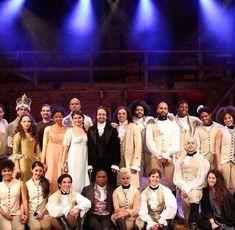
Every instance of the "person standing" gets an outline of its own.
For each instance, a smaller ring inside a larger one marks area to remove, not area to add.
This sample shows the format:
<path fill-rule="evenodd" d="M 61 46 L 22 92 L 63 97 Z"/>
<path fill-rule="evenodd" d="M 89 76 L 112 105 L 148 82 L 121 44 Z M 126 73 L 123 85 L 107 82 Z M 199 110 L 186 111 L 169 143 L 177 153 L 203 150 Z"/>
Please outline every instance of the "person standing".
<path fill-rule="evenodd" d="M 197 111 L 202 122 L 202 124 L 197 127 L 196 128 L 194 138 L 195 136 L 198 146 L 198 150 L 201 155 L 210 162 L 210 165 L 211 169 L 215 169 L 217 167 L 216 163 L 215 152 L 215 143 L 216 135 L 219 130 L 221 126 L 217 123 L 213 121 L 212 120 L 212 114 L 209 108 L 204 106 L 199 106 Z"/>
<path fill-rule="evenodd" d="M 120 140 L 120 152 L 121 154 L 120 167 L 126 167 L 130 169 L 132 179 L 131 181 L 132 185 L 134 185 L 137 189 L 140 185 L 140 181 L 139 174 L 141 163 L 142 143 L 140 131 L 136 124 L 133 123 L 133 119 L 130 111 L 127 107 L 123 106 L 119 106 L 121 107 L 118 107 L 115 113 L 115 120 L 118 124 L 117 131 L 118 129 L 118 136 Z"/>
<path fill-rule="evenodd" d="M 51 110 L 51 106 L 48 104 L 43 104 L 40 112 L 42 119 L 41 121 L 36 124 L 37 131 L 39 140 L 39 142 L 41 150 L 42 150 L 43 145 L 43 141 L 44 129 L 48 126 L 53 125 L 54 123 L 53 119 L 51 117 L 52 112 Z"/>
<path fill-rule="evenodd" d="M 61 175 L 63 148 L 63 142 L 66 129 L 67 128 L 62 125 L 62 121 L 65 114 L 64 109 L 63 107 L 59 106 L 55 106 L 53 109 L 52 114 L 55 124 L 46 127 L 44 131 L 43 142 L 43 148 L 41 161 L 44 165 L 44 169 L 46 170 L 46 177 L 49 179 L 50 183 L 50 192 L 52 193 L 56 191 L 57 189 L 57 178 Z"/>
<path fill-rule="evenodd" d="M 88 157 L 87 138 L 87 134 L 84 127 L 84 116 L 80 110 L 76 110 L 71 114 L 73 121 L 73 127 L 67 129 L 65 135 L 63 145 L 64 147 L 62 159 L 63 169 L 64 172 L 69 172 L 73 179 L 73 189 L 77 192 L 81 192 L 84 186 L 86 186 L 90 184 L 88 173 Z"/>
<path fill-rule="evenodd" d="M 91 179 L 93 183 L 95 179 L 96 172 L 101 169 L 106 171 L 108 176 L 108 180 L 110 184 L 114 185 L 116 187 L 117 178 L 116 177 L 116 173 L 119 169 L 120 157 L 120 139 L 119 141 L 117 130 L 111 126 L 108 118 L 109 116 L 108 110 L 105 107 L 101 106 L 97 108 L 96 115 L 96 122 L 93 126 L 88 129 L 88 169 L 92 169 L 92 177 Z"/>
<path fill-rule="evenodd" d="M 15 120 L 10 123 L 9 124 L 6 131 L 7 141 L 8 145 L 7 154 L 8 156 L 12 154 L 13 146 L 13 137 L 15 134 L 19 121 L 21 117 L 22 116 L 29 113 L 31 110 L 30 105 L 31 107 L 31 99 L 26 96 L 26 94 L 23 94 L 22 97 L 17 99 L 16 102 L 16 108 L 17 116 Z"/>
<path fill-rule="evenodd" d="M 106 172 L 102 170 L 98 170 L 96 173 L 95 182 L 90 185 L 83 188 L 82 195 L 90 200 L 92 205 L 90 210 L 88 212 L 86 218 L 86 223 L 87 229 L 92 230 L 111 230 L 112 228 L 112 223 L 110 218 L 113 210 L 112 193 L 113 195 L 114 188 L 110 183 L 109 185 L 107 178 L 107 174 Z"/>
<path fill-rule="evenodd" d="M 180 150 L 176 155 L 176 159 L 177 159 L 183 155 L 186 155 L 185 144 L 186 139 L 187 139 L 194 136 L 195 131 L 196 127 L 200 125 L 201 123 L 200 119 L 194 116 L 192 116 L 188 114 L 189 108 L 188 102 L 186 100 L 182 100 L 177 103 L 177 113 L 175 117 L 175 120 L 179 127 L 180 133 Z"/>
<path fill-rule="evenodd" d="M 130 104 L 129 108 L 131 112 L 133 117 L 133 121 L 138 127 L 141 133 L 142 143 L 141 165 L 141 169 L 139 174 L 140 176 L 140 181 L 141 179 L 143 174 L 149 175 L 147 174 L 150 172 L 147 172 L 148 166 L 150 164 L 151 154 L 148 149 L 146 145 L 146 127 L 149 121 L 153 121 L 155 119 L 151 116 L 148 116 L 150 109 L 146 102 L 142 100 L 135 100 Z"/>
<path fill-rule="evenodd" d="M 192 230 L 196 230 L 197 228 L 196 223 L 199 211 L 199 203 L 202 197 L 202 188 L 204 187 L 207 174 L 209 170 L 210 166 L 209 162 L 205 159 L 199 154 L 197 152 L 197 144 L 195 138 L 189 137 L 191 138 L 186 139 L 185 145 L 185 149 L 188 155 L 182 155 L 176 163 L 175 167 L 174 176 L 173 180 L 175 185 L 179 188 L 181 192 L 181 196 L 184 203 L 182 207 L 189 206 L 189 217 L 186 213 L 187 209 L 183 209 L 185 218 L 188 218 L 189 228 Z"/>
<path fill-rule="evenodd" d="M 15 169 L 15 173 L 16 177 L 21 179 L 21 180 L 25 182 L 31 178 L 31 168 L 34 161 L 39 160 L 40 160 L 40 155 L 41 153 L 37 135 L 37 132 L 33 117 L 29 114 L 25 114 L 20 117 L 19 123 L 17 128 L 17 132 L 14 137 L 13 142 L 13 153 L 10 157 L 14 162 L 16 166 Z"/>
<path fill-rule="evenodd" d="M 180 147 L 180 135 L 179 128 L 177 124 L 174 120 L 170 120 L 167 115 L 168 115 L 168 106 L 164 101 L 158 104 L 156 112 L 157 112 L 157 116 L 155 120 L 155 124 L 148 124 L 146 130 L 146 143 L 148 148 L 152 155 L 151 158 L 151 164 L 149 165 L 150 169 L 156 168 L 160 170 L 166 176 L 169 188 L 173 191 L 175 191 L 175 186 L 173 183 L 173 178 L 174 166 L 173 161 L 174 155 L 179 151 Z"/>
<path fill-rule="evenodd" d="M 4 105 L 0 104 L 0 158 L 1 160 L 4 156 L 6 152 L 7 148 L 7 142 L 6 129 L 7 131 L 8 124 L 7 120 L 3 118 L 5 111 Z"/>
<path fill-rule="evenodd" d="M 217 120 L 223 125 L 219 130 L 216 135 L 215 146 L 216 147 L 215 151 L 216 155 L 217 169 L 221 172 L 222 172 L 227 184 L 227 188 L 235 195 L 235 177 L 234 179 L 235 171 L 235 107 L 233 106 L 226 106 L 228 107 L 223 107 L 219 109 L 216 115 Z"/>
<path fill-rule="evenodd" d="M 81 104 L 79 99 L 77 98 L 73 98 L 70 100 L 70 104 L 69 106 L 70 110 L 70 114 L 63 119 L 63 125 L 70 128 L 74 125 L 73 124 L 72 113 L 76 110 L 81 110 Z M 84 125 L 86 132 L 93 124 L 91 118 L 88 116 L 84 115 Z"/>

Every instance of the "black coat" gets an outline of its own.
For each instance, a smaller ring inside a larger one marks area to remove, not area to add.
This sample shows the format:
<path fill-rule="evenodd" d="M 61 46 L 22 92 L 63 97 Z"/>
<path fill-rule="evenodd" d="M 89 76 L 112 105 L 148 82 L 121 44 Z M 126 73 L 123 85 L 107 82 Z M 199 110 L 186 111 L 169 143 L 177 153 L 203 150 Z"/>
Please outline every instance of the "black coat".
<path fill-rule="evenodd" d="M 91 184 L 91 185 L 84 187 L 81 194 L 90 200 L 92 205 L 89 211 L 88 210 L 88 215 L 91 214 L 93 214 L 95 206 L 94 203 L 94 183 Z M 114 189 L 113 185 L 107 184 L 107 210 L 110 214 L 111 216 L 113 209 L 113 205 L 112 196 Z"/>
<path fill-rule="evenodd" d="M 224 200 L 223 204 L 221 208 L 223 219 L 223 223 L 227 225 L 228 226 L 234 226 L 235 228 L 235 201 L 233 197 L 229 191 L 227 189 L 226 192 L 224 195 Z M 205 219 L 215 218 L 214 217 L 213 212 L 211 206 L 209 198 L 209 189 L 208 187 L 203 189 L 203 196 L 201 202 L 202 213 Z"/>
<path fill-rule="evenodd" d="M 111 165 L 115 165 L 119 166 L 120 160 L 120 139 L 119 141 L 117 130 L 110 125 L 111 124 L 107 122 L 106 124 L 104 133 L 105 137 L 105 158 L 108 159 L 108 163 L 107 161 L 102 161 L 101 163 L 103 164 L 104 168 L 100 165 L 100 160 L 106 160 L 104 159 L 100 159 L 97 152 L 97 137 L 98 131 L 97 124 L 96 124 L 89 128 L 88 133 L 88 165 L 91 165 L 93 168 L 98 169 L 104 169 L 107 167 L 111 168 Z"/>

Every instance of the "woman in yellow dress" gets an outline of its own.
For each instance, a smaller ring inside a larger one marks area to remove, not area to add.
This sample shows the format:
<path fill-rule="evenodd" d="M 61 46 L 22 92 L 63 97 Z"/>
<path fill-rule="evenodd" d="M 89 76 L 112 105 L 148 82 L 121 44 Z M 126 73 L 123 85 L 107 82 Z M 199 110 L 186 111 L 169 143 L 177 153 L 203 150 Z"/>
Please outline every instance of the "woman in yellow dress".
<path fill-rule="evenodd" d="M 14 137 L 13 142 L 13 154 L 10 158 L 14 160 L 15 166 L 15 170 L 16 178 L 20 178 L 21 180 L 25 182 L 31 178 L 31 169 L 33 162 L 40 159 L 40 148 L 37 135 L 37 130 L 35 125 L 34 120 L 31 115 L 27 114 L 26 114 L 22 116 L 21 117 L 18 124 L 17 131 Z"/>

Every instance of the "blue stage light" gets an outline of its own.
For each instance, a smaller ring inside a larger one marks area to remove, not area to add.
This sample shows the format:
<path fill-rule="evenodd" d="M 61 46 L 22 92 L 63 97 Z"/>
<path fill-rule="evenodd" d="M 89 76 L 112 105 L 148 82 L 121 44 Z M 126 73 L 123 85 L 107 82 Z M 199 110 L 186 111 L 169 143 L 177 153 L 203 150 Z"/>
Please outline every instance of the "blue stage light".
<path fill-rule="evenodd" d="M 134 17 L 132 23 L 132 27 L 130 37 L 130 43 L 131 48 L 138 49 L 160 49 L 169 48 L 170 44 L 168 33 L 168 29 L 165 23 L 164 15 L 161 14 L 158 7 L 158 2 L 151 0 L 139 0 Z"/>
<path fill-rule="evenodd" d="M 7 23 L 11 23 L 19 13 L 21 10 L 23 6 L 23 4 L 25 0 L 7 0 L 0 3 L 0 22 L 5 24 Z"/>
<path fill-rule="evenodd" d="M 214 46 L 215 47 L 226 48 L 230 48 L 234 47 L 232 39 L 234 37 L 233 33 L 234 29 L 234 13 L 223 5 L 221 2 L 213 0 L 200 0 L 201 19 L 202 35 L 202 40 L 207 40 L 205 39 L 212 38 L 210 41 L 210 45 Z"/>
<path fill-rule="evenodd" d="M 76 34 L 81 35 L 87 35 L 91 33 L 94 29 L 95 25 L 95 19 L 92 5 L 91 0 L 80 0 L 77 4 L 72 12 L 68 18 L 67 24 L 67 28 L 72 31 Z"/>

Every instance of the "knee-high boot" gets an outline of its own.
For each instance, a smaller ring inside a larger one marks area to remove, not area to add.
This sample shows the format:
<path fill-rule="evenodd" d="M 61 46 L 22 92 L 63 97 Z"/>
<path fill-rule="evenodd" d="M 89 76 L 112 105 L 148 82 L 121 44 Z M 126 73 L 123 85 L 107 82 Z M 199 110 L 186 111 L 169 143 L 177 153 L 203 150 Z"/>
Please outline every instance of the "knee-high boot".
<path fill-rule="evenodd" d="M 197 229 L 197 225 L 196 222 L 199 210 L 199 204 L 193 203 L 191 203 L 190 206 L 189 219 L 188 219 L 190 230 L 195 230 Z"/>
<path fill-rule="evenodd" d="M 127 228 L 125 218 L 118 218 L 116 221 L 117 229 L 120 230 L 127 230 Z"/>

